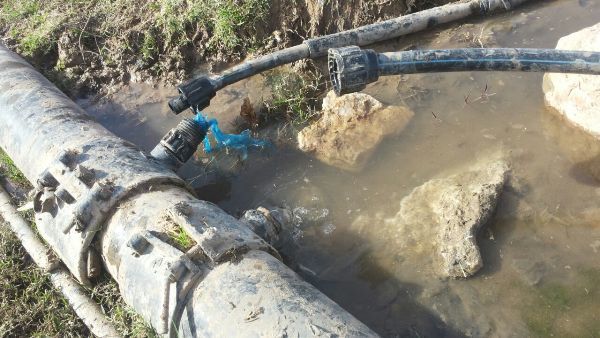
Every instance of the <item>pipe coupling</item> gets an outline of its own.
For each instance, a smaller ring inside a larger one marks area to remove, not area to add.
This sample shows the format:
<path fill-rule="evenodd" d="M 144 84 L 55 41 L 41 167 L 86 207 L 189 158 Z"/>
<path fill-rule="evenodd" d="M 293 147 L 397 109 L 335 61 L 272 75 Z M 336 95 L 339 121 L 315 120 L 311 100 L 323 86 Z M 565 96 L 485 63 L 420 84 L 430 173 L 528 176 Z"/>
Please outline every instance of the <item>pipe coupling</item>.
<path fill-rule="evenodd" d="M 376 52 L 369 49 L 363 50 L 356 46 L 348 46 L 350 47 L 336 48 L 329 49 L 328 56 L 328 66 L 330 77 L 335 93 L 339 95 L 361 91 L 365 88 L 367 84 L 377 81 L 379 77 L 378 72 L 378 61 Z"/>
<path fill-rule="evenodd" d="M 210 105 L 210 101 L 216 94 L 216 89 L 214 83 L 207 77 L 203 76 L 192 80 L 178 87 L 178 89 L 180 96 L 168 102 L 169 107 L 176 115 L 188 108 L 193 107 L 199 110 L 202 110 Z"/>
<path fill-rule="evenodd" d="M 180 122 L 178 126 L 172 129 L 167 133 L 156 147 L 151 151 L 151 155 L 168 166 L 175 171 L 188 160 L 194 153 L 206 135 L 206 130 L 196 120 L 187 118 Z"/>

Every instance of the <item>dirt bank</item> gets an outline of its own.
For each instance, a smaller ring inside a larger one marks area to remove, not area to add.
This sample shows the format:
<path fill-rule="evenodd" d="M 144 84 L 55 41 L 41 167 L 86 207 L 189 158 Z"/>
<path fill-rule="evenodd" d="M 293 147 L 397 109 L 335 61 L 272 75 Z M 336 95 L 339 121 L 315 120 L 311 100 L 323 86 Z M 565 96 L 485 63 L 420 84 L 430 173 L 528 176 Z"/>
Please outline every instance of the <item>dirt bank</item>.
<path fill-rule="evenodd" d="M 100 91 L 110 86 L 129 82 L 156 81 L 175 83 L 188 77 L 199 64 L 219 65 L 295 44 L 306 38 L 346 29 L 446 3 L 451 0 L 414 0 L 398 1 L 336 0 L 332 1 L 304 0 L 285 1 L 251 0 L 158 0 L 148 1 L 132 0 L 69 2 L 58 0 L 1 0 L 0 5 L 0 37 L 3 42 L 23 55 L 63 89 L 73 95 L 83 91 Z"/>

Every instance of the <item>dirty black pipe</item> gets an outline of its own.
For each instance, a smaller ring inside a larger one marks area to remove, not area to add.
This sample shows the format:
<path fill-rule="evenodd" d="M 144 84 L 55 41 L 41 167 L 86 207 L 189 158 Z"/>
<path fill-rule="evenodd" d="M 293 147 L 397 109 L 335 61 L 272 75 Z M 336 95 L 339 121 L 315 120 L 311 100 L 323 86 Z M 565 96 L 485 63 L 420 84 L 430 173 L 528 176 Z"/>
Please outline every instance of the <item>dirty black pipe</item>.
<path fill-rule="evenodd" d="M 512 71 L 590 74 L 600 75 L 600 52 L 555 50 L 551 49 L 505 48 L 480 48 L 437 50 L 417 50 L 387 53 L 377 53 L 372 50 L 363 50 L 356 46 L 330 49 L 328 63 L 330 76 L 335 92 L 339 95 L 359 91 L 365 88 L 367 84 L 377 81 L 379 76 L 420 73 L 440 72 L 475 71 Z"/>
<path fill-rule="evenodd" d="M 179 96 L 169 102 L 169 107 L 174 113 L 178 114 L 191 107 L 195 107 L 201 110 L 209 106 L 211 98 L 215 96 L 217 91 L 240 80 L 279 66 L 308 58 L 314 59 L 326 55 L 327 49 L 353 45 L 364 46 L 413 33 L 442 24 L 462 19 L 477 14 L 483 15 L 500 10 L 509 10 L 530 0 L 472 0 L 433 8 L 350 30 L 307 40 L 300 45 L 285 49 L 251 60 L 242 63 L 218 75 L 210 77 L 202 76 L 178 87 Z"/>
<path fill-rule="evenodd" d="M 161 334 L 187 337 L 330 336 L 375 337 L 375 333 L 288 268 L 275 250 L 248 227 L 213 204 L 196 199 L 183 180 L 157 160 L 106 130 L 24 60 L 0 44 L 0 145 L 35 187 L 33 195 L 34 216 L 38 232 L 79 282 L 91 285 L 102 267 L 116 280 L 124 300 Z M 191 246 L 183 246 L 171 240 L 172 229 L 179 229 L 190 237 Z M 197 143 L 199 135 L 188 133 L 183 136 Z"/>

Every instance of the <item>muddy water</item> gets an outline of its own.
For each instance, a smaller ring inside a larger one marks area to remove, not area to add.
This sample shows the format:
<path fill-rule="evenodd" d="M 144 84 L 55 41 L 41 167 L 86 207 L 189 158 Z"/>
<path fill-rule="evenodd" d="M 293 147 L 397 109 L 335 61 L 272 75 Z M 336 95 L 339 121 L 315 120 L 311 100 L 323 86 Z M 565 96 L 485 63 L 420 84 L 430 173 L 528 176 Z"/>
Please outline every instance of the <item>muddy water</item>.
<path fill-rule="evenodd" d="M 383 142 L 362 173 L 352 174 L 326 166 L 287 147 L 275 148 L 267 154 L 253 154 L 242 165 L 226 157 L 187 164 L 181 173 L 197 187 L 200 197 L 214 201 L 234 215 L 259 205 L 313 208 L 325 215 L 320 222 L 298 224 L 282 251 L 288 263 L 300 274 L 383 336 L 551 336 L 598 337 L 600 333 L 600 185 L 573 154 L 574 150 L 586 148 L 567 126 L 543 105 L 542 74 L 516 73 L 451 73 L 388 77 L 368 87 L 365 91 L 386 104 L 408 104 L 417 114 L 405 132 Z M 462 166 L 498 149 L 509 152 L 513 170 L 511 188 L 504 192 L 495 217 L 482 232 L 479 239 L 485 266 L 473 279 L 450 281 L 423 276 L 417 262 L 405 262 L 403 254 L 377 237 L 381 225 L 376 222 L 359 236 L 352 225 L 358 217 L 392 216 L 398 211 L 400 200 L 413 189 L 448 169 Z M 535 4 L 509 14 L 449 27 L 375 47 L 382 52 L 410 48 L 448 48 L 485 46 L 553 48 L 559 37 L 596 23 L 600 18 L 600 2 L 564 0 Z M 94 102 L 86 99 L 79 102 L 108 128 L 148 150 L 183 116 L 176 117 L 167 112 L 165 101 L 171 90 L 137 84 L 111 96 L 110 101 Z M 262 96 L 262 77 L 258 76 L 220 92 L 209 109 L 227 126 L 235 122 L 242 98 L 248 95 L 255 101 Z"/>

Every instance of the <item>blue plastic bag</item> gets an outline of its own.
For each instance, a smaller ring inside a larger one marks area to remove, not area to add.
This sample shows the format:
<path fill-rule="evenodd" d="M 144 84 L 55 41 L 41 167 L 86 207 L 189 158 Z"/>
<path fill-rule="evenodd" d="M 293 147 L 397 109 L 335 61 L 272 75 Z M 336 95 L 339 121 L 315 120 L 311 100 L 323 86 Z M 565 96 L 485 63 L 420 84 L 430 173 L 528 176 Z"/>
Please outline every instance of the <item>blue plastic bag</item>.
<path fill-rule="evenodd" d="M 204 149 L 206 153 L 212 153 L 224 149 L 237 151 L 242 155 L 242 159 L 247 159 L 248 149 L 252 147 L 257 148 L 264 148 L 270 145 L 267 141 L 256 139 L 250 136 L 250 130 L 245 130 L 239 134 L 227 134 L 222 132 L 219 127 L 217 119 L 212 119 L 208 120 L 202 112 L 198 111 L 197 110 L 195 120 L 205 132 L 210 131 L 213 135 L 215 146 L 212 145 L 207 132 L 207 135 L 204 140 Z"/>

